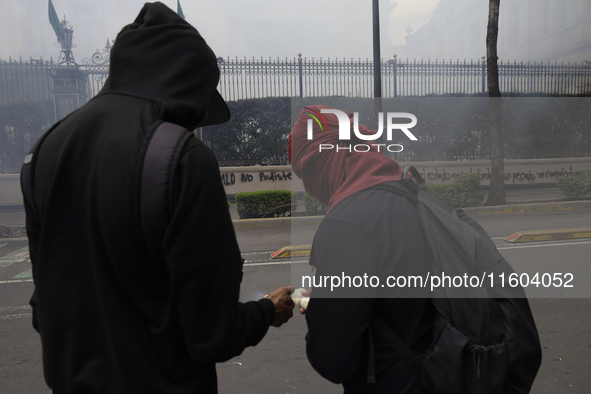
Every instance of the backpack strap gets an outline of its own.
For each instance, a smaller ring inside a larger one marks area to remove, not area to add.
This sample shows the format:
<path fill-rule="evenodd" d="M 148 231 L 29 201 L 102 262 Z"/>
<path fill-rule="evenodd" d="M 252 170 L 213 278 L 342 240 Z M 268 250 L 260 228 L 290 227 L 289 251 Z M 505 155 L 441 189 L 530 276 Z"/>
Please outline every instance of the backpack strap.
<path fill-rule="evenodd" d="M 384 339 L 388 342 L 401 357 L 408 361 L 414 360 L 417 356 L 386 324 L 385 322 L 373 313 L 372 314 L 370 320 L 370 327 L 374 328 L 380 335 Z"/>
<path fill-rule="evenodd" d="M 399 356 L 409 362 L 417 358 L 416 354 L 388 327 L 386 323 L 372 312 L 370 319 L 369 348 L 369 356 L 367 374 L 367 383 L 375 383 L 375 352 L 371 329 L 373 329 L 397 352 Z M 419 201 L 417 195 L 417 191 L 426 191 L 427 187 L 423 178 L 414 166 L 406 166 L 403 171 L 402 182 L 387 182 L 373 186 L 372 188 L 389 191 L 403 196 L 417 204 Z M 413 177 L 412 181 L 407 179 L 409 172 Z"/>
<path fill-rule="evenodd" d="M 172 123 L 164 122 L 157 127 L 150 139 L 144 158 L 141 176 L 140 199 L 140 212 L 141 226 L 146 244 L 152 256 L 158 260 L 162 258 L 162 242 L 167 226 L 171 219 L 174 206 L 172 185 L 174 172 L 178 162 L 182 148 L 188 139 L 195 136 L 185 128 Z"/>
<path fill-rule="evenodd" d="M 30 151 L 25 157 L 22 169 L 21 170 L 21 188 L 24 199 L 32 209 L 34 214 L 38 215 L 37 205 L 34 196 L 34 167 L 40 147 L 46 137 L 54 127 L 53 127 L 42 135 L 34 144 Z"/>
<path fill-rule="evenodd" d="M 371 332 L 372 328 L 397 352 L 399 356 L 409 362 L 417 358 L 417 356 L 392 330 L 386 325 L 387 324 L 372 311 L 370 319 L 369 342 L 369 355 L 367 375 L 367 383 L 375 383 L 375 353 L 373 340 Z"/>
<path fill-rule="evenodd" d="M 403 173 L 402 180 L 406 181 L 408 176 L 409 172 L 413 177 L 412 181 L 418 186 L 419 190 L 423 191 L 427 191 L 427 186 L 425 181 L 424 180 L 424 179 L 418 171 L 414 166 L 408 166 L 404 168 Z"/>

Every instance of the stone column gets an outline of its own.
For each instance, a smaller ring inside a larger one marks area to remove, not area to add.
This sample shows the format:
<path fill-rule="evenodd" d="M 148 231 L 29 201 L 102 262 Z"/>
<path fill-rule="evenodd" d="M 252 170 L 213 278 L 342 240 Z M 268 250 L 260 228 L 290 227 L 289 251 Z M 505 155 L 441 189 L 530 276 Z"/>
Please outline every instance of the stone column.
<path fill-rule="evenodd" d="M 53 81 L 54 106 L 55 120 L 57 122 L 86 103 L 87 97 L 87 75 L 78 69 L 72 68 L 67 68 L 61 69 L 57 68 L 51 70 L 51 74 Z"/>

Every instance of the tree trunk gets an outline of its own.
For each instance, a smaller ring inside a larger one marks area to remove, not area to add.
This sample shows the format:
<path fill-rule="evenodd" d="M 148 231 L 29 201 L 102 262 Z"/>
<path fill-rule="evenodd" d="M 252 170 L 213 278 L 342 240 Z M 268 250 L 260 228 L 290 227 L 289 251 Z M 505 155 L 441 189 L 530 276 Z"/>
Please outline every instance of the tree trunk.
<path fill-rule="evenodd" d="M 491 152 L 491 178 L 488 198 L 485 205 L 506 205 L 504 182 L 504 152 L 502 134 L 501 101 L 501 95 L 499 86 L 497 46 L 500 0 L 489 0 L 489 17 L 486 42 L 487 46 L 487 78 L 489 94 Z"/>

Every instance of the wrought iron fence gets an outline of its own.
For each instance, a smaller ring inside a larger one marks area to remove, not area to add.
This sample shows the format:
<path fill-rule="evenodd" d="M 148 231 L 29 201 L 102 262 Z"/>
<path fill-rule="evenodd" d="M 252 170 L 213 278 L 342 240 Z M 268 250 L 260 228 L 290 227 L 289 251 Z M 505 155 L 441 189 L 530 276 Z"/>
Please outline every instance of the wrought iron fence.
<path fill-rule="evenodd" d="M 218 88 L 224 98 L 229 101 L 252 98 L 275 97 L 324 97 L 333 96 L 373 98 L 373 61 L 356 60 L 306 59 L 300 56 L 292 59 L 218 59 L 221 75 Z M 484 59 L 467 61 L 398 60 L 396 56 L 389 60 L 382 60 L 382 97 L 418 96 L 450 94 L 483 94 L 487 93 L 486 66 Z M 504 62 L 499 63 L 499 79 L 501 91 L 505 93 L 538 93 L 562 95 L 585 94 L 591 92 L 591 64 Z"/>
<path fill-rule="evenodd" d="M 218 90 L 227 101 L 271 97 L 373 97 L 373 63 L 368 60 L 357 60 L 305 59 L 300 56 L 292 59 L 217 59 L 221 74 Z M 382 92 L 384 97 L 419 96 L 457 94 L 486 94 L 486 66 L 482 59 L 466 62 L 399 60 L 395 58 L 382 61 Z M 499 62 L 499 75 L 501 91 L 505 93 L 538 93 L 554 95 L 591 94 L 591 64 Z M 51 70 L 58 66 L 51 60 L 16 60 L 10 59 L 0 61 L 0 105 L 20 103 L 46 103 L 53 100 Z M 488 157 L 485 132 L 472 132 L 472 135 L 463 137 L 462 141 L 452 141 L 456 150 L 443 158 L 437 156 L 441 150 L 441 140 L 423 143 L 425 150 L 420 157 L 416 157 L 408 151 L 398 154 L 396 158 L 401 161 L 482 159 Z M 109 41 L 103 51 L 97 51 L 90 59 L 85 59 L 75 67 L 88 75 L 87 96 L 91 98 L 98 93 L 108 75 L 109 56 L 111 45 Z M 507 158 L 525 158 L 522 152 L 535 152 L 531 158 L 557 156 L 559 140 L 546 145 L 555 153 L 550 154 L 531 142 L 511 145 L 523 147 L 520 151 L 513 152 L 508 147 Z M 580 138 L 561 149 L 560 154 L 564 157 L 586 155 L 589 149 L 589 137 L 580 133 Z M 243 162 L 230 158 L 220 158 L 221 165 L 251 165 L 253 159 L 247 159 Z M 257 164 L 279 164 L 285 161 L 280 159 L 263 163 L 257 158 Z"/>
<path fill-rule="evenodd" d="M 87 95 L 89 99 L 95 96 L 100 91 L 103 86 L 105 81 L 108 77 L 109 71 L 110 51 L 114 40 L 110 41 L 108 39 L 105 46 L 102 50 L 98 50 L 89 58 L 82 59 L 82 65 L 79 65 L 79 69 L 88 75 Z"/>
<path fill-rule="evenodd" d="M 7 60 L 0 60 L 0 103 L 3 105 L 10 103 L 29 102 L 39 102 L 52 100 L 50 70 L 56 66 L 53 60 L 31 59 L 27 60 L 10 58 Z"/>
<path fill-rule="evenodd" d="M 37 102 L 53 100 L 51 70 L 61 67 L 52 60 L 33 59 L 27 60 L 10 58 L 6 60 L 0 60 L 0 104 L 28 102 Z M 88 76 L 86 88 L 86 94 L 89 99 L 95 96 L 101 89 L 109 73 L 109 55 L 112 42 L 107 44 L 103 50 L 95 52 L 90 58 L 85 59 L 74 67 Z"/>
<path fill-rule="evenodd" d="M 217 58 L 221 74 L 218 89 L 224 98 L 229 101 L 252 98 L 275 97 L 327 97 L 332 96 L 355 97 L 373 97 L 373 62 L 368 60 L 356 60 L 306 59 L 299 56 L 292 59 L 227 59 Z M 399 60 L 395 57 L 389 60 L 382 60 L 382 93 L 384 97 L 417 96 L 449 94 L 485 94 L 487 90 L 486 75 L 486 66 L 483 60 L 461 61 Z M 534 93 L 575 95 L 591 93 L 591 64 L 499 62 L 499 76 L 501 91 L 505 93 Z M 49 73 L 55 65 L 53 61 L 36 60 L 32 59 L 28 61 L 10 59 L 0 61 L 0 102 L 39 101 L 51 99 L 51 79 Z M 108 75 L 109 52 L 112 44 L 108 42 L 106 47 L 88 59 L 84 59 L 77 67 L 88 75 L 88 98 L 94 97 L 102 87 Z"/>

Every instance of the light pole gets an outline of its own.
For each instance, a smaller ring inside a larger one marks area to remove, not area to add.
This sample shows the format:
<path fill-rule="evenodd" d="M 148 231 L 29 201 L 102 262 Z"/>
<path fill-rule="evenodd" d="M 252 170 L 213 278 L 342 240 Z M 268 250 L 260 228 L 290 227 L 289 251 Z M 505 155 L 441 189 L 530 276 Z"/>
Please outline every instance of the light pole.
<path fill-rule="evenodd" d="M 76 66 L 76 63 L 72 53 L 72 49 L 76 47 L 73 44 L 73 26 L 66 20 L 64 15 L 64 19 L 60 22 L 64 33 L 60 41 L 61 52 L 58 61 L 58 66 L 65 67 L 67 68 Z"/>
<path fill-rule="evenodd" d="M 381 87 L 380 46 L 380 36 L 379 13 L 379 0 L 373 0 L 372 7 L 373 5 L 373 54 L 374 88 L 374 119 L 376 120 L 375 127 L 376 131 L 379 123 L 378 117 L 382 110 L 382 105 L 381 100 L 382 94 Z M 384 141 L 384 134 L 382 134 L 382 144 Z"/>
<path fill-rule="evenodd" d="M 381 98 L 382 95 L 381 88 L 380 55 L 380 36 L 379 13 L 379 0 L 373 0 L 373 49 L 374 71 L 374 98 Z"/>

